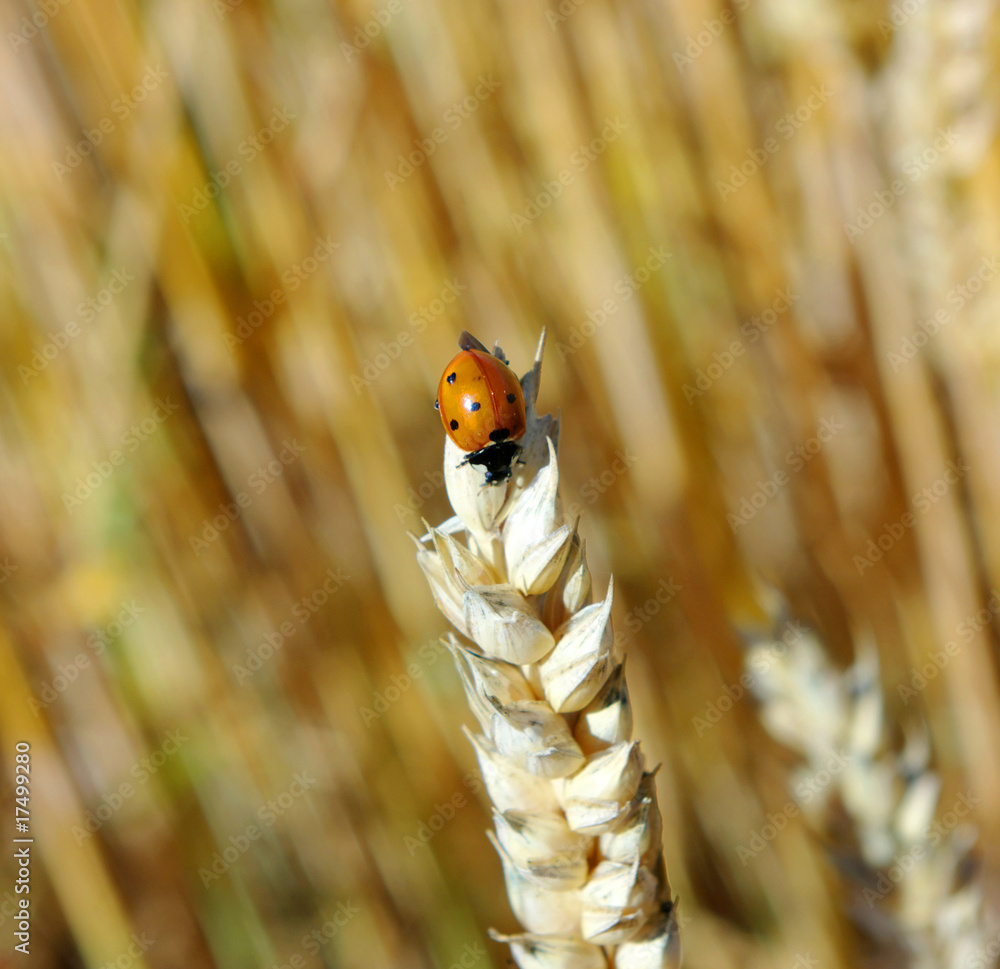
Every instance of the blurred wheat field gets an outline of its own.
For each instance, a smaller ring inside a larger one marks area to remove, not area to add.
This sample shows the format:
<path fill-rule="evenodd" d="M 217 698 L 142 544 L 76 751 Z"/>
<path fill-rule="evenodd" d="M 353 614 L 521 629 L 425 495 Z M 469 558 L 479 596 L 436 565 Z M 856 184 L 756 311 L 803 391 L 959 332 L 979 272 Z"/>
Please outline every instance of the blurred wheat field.
<path fill-rule="evenodd" d="M 638 734 L 657 773 L 667 866 L 681 905 L 686 967 L 887 965 L 846 910 L 836 859 L 803 823 L 793 822 L 748 864 L 738 851 L 786 801 L 791 757 L 766 736 L 750 695 L 739 696 L 744 629 L 767 627 L 765 585 L 779 590 L 842 669 L 864 642 L 876 644 L 888 719 L 902 732 L 926 720 L 945 806 L 974 791 L 978 873 L 994 913 L 1000 861 L 1000 730 L 996 615 L 1000 605 L 1000 168 L 996 6 L 986 0 L 648 2 L 595 0 L 453 4 L 400 0 L 375 3 L 17 1 L 1 8 L 0 336 L 0 746 L 4 835 L 15 834 L 15 744 L 31 743 L 32 955 L 13 951 L 14 852 L 0 863 L 0 950 L 10 966 L 432 967 L 508 965 L 487 928 L 515 931 L 471 749 L 459 728 L 470 720 L 409 535 L 448 517 L 434 391 L 462 328 L 503 347 L 517 373 L 528 371 L 540 330 L 549 331 L 539 405 L 561 416 L 562 499 L 581 520 L 597 588 L 616 576 L 615 628 L 626 644 Z M 959 644 L 920 686 L 921 669 L 951 640 Z"/>

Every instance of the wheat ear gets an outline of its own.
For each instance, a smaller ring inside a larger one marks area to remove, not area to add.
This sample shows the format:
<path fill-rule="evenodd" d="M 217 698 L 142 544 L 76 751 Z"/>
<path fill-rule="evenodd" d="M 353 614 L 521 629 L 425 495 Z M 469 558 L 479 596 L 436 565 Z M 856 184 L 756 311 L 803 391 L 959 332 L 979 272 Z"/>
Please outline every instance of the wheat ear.
<path fill-rule="evenodd" d="M 465 456 L 449 439 L 445 444 L 444 477 L 455 516 L 417 541 L 417 557 L 439 607 L 458 632 L 446 638 L 481 733 L 470 736 L 494 811 L 495 831 L 488 834 L 500 857 L 512 908 L 525 934 L 493 937 L 508 943 L 520 969 L 676 969 L 680 955 L 675 901 L 671 897 L 662 856 L 662 827 L 652 773 L 646 771 L 640 745 L 631 739 L 632 719 L 622 656 L 616 651 L 611 620 L 613 579 L 602 602 L 593 603 L 584 546 L 575 525 L 564 520 L 558 493 L 557 419 L 535 412 L 544 339 L 543 331 L 532 370 L 522 380 L 528 421 L 520 462 L 506 486 L 484 486 L 483 471 L 462 463 Z"/>
<path fill-rule="evenodd" d="M 840 807 L 849 822 L 846 839 L 842 830 L 831 845 L 845 870 L 853 876 L 853 914 L 872 935 L 890 941 L 905 952 L 911 965 L 925 969 L 960 969 L 993 963 L 975 960 L 985 950 L 988 937 L 983 918 L 981 889 L 967 860 L 976 837 L 970 822 L 948 825 L 935 820 L 941 786 L 939 775 L 928 767 L 930 749 L 923 726 L 911 729 L 902 751 L 888 745 L 877 655 L 873 646 L 863 648 L 853 666 L 841 674 L 830 663 L 813 632 L 806 630 L 791 639 L 757 642 L 748 650 L 747 665 L 761 706 L 761 719 L 771 736 L 805 757 L 792 786 L 807 820 L 829 843 L 834 840 L 833 807 Z"/>

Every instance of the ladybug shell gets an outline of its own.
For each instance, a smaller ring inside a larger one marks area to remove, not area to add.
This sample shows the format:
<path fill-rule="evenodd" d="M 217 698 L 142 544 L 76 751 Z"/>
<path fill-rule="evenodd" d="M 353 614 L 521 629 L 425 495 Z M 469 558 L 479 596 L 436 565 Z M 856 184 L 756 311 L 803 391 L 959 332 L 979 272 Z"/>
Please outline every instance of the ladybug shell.
<path fill-rule="evenodd" d="M 496 357 L 482 350 L 467 349 L 455 356 L 443 372 L 438 390 L 438 406 L 445 430 L 454 443 L 464 451 L 477 451 L 494 443 L 521 438 L 526 430 L 525 404 L 520 383 L 512 370 Z"/>

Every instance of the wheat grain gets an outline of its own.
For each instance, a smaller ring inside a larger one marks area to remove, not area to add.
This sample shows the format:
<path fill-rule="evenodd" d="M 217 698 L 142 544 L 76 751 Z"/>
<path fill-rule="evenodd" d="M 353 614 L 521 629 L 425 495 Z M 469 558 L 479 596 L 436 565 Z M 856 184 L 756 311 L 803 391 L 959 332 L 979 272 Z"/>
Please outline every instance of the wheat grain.
<path fill-rule="evenodd" d="M 469 733 L 494 810 L 495 830 L 489 836 L 501 859 L 511 906 L 525 934 L 493 937 L 507 942 L 520 969 L 674 969 L 680 958 L 675 900 L 671 896 L 662 857 L 662 828 L 653 775 L 647 771 L 639 744 L 631 739 L 632 719 L 622 657 L 615 648 L 611 617 L 613 579 L 603 600 L 594 604 L 584 544 L 575 526 L 564 520 L 558 492 L 558 421 L 535 412 L 544 338 L 543 332 L 532 370 L 522 380 L 528 420 L 520 461 L 507 487 L 484 486 L 482 471 L 461 462 L 465 455 L 449 440 L 445 444 L 444 475 L 454 517 L 417 540 L 417 557 L 439 606 L 459 634 L 446 637 L 481 734 Z"/>
<path fill-rule="evenodd" d="M 849 838 L 840 834 L 833 845 L 844 869 L 854 874 L 852 909 L 864 926 L 906 954 L 911 965 L 925 969 L 964 969 L 993 962 L 975 961 L 976 952 L 984 952 L 989 937 L 984 922 L 981 885 L 970 875 L 969 852 L 976 838 L 969 822 L 950 827 L 934 821 L 941 788 L 940 777 L 928 767 L 930 751 L 923 728 L 911 729 L 902 751 L 888 747 L 877 655 L 872 645 L 863 647 L 852 667 L 842 674 L 832 667 L 814 634 L 807 632 L 791 641 L 758 641 L 748 649 L 747 664 L 761 706 L 761 719 L 771 735 L 805 757 L 791 785 L 807 820 L 829 843 L 834 837 L 833 808 L 839 804 L 849 821 Z"/>

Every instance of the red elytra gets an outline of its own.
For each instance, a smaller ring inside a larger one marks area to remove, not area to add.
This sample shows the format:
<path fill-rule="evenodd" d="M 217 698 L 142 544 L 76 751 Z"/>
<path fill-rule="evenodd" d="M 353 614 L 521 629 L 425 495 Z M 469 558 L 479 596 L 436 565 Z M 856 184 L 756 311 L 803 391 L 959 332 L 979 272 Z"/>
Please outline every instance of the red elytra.
<path fill-rule="evenodd" d="M 520 383 L 513 371 L 501 360 L 491 354 L 469 335 L 463 332 L 462 351 L 453 358 L 443 372 L 438 389 L 438 407 L 445 430 L 454 443 L 464 451 L 475 452 L 506 441 L 515 441 L 524 435 L 526 428 L 525 404 Z"/>

